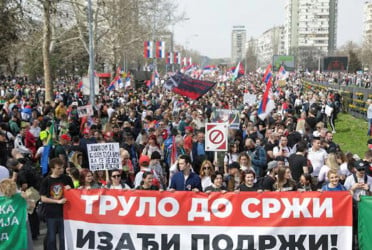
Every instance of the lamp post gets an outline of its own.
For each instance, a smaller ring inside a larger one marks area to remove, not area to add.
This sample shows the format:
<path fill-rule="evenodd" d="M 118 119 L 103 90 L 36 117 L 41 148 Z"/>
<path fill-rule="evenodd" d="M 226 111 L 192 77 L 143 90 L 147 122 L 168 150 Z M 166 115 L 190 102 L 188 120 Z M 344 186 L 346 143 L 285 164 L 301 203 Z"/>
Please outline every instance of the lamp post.
<path fill-rule="evenodd" d="M 94 55 L 93 40 L 93 36 L 92 17 L 92 4 L 91 0 L 87 0 L 88 8 L 88 18 L 89 38 L 89 75 L 90 97 L 89 99 L 91 104 L 93 108 L 95 104 L 95 92 L 94 73 Z"/>

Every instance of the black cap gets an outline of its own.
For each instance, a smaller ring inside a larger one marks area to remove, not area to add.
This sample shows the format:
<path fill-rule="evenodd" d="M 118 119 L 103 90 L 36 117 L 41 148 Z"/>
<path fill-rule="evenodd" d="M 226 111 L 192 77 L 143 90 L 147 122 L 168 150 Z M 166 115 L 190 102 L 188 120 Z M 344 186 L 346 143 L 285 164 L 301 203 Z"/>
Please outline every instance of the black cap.
<path fill-rule="evenodd" d="M 235 168 L 240 169 L 240 164 L 237 162 L 231 162 L 233 163 L 229 164 L 228 168 L 230 169 Z"/>
<path fill-rule="evenodd" d="M 369 167 L 369 162 L 361 160 L 357 160 L 359 161 L 355 161 L 354 166 L 358 171 L 365 170 Z"/>

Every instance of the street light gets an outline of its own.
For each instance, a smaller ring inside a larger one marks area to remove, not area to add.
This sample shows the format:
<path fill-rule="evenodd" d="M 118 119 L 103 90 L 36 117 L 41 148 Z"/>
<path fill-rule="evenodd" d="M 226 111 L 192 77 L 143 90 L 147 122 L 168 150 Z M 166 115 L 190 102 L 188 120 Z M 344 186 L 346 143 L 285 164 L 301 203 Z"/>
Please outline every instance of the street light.
<path fill-rule="evenodd" d="M 94 55 L 93 40 L 93 36 L 92 17 L 92 4 L 91 0 L 87 0 L 88 8 L 88 18 L 89 38 L 89 72 L 90 99 L 90 103 L 94 109 L 95 102 L 95 98 L 94 69 Z"/>

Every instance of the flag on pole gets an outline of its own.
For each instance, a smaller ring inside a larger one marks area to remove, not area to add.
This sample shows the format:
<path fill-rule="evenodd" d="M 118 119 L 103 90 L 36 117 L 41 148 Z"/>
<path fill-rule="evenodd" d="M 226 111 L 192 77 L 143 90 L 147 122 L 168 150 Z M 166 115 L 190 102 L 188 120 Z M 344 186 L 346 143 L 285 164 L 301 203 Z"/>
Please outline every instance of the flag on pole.
<path fill-rule="evenodd" d="M 179 52 L 174 52 L 173 55 L 173 59 L 174 57 L 173 61 L 175 64 L 179 64 L 180 66 L 181 62 L 181 53 Z"/>
<path fill-rule="evenodd" d="M 282 65 L 280 68 L 278 74 L 279 72 L 278 76 L 279 80 L 282 80 L 288 77 L 288 75 L 286 71 L 285 70 L 284 66 Z"/>
<path fill-rule="evenodd" d="M 145 41 L 144 44 L 144 58 L 153 58 L 153 41 Z"/>
<path fill-rule="evenodd" d="M 163 41 L 156 41 L 156 58 L 164 58 L 165 56 L 165 42 Z"/>
<path fill-rule="evenodd" d="M 270 113 L 275 107 L 275 104 L 273 100 L 269 99 L 269 94 L 272 84 L 272 80 L 270 77 L 266 85 L 265 91 L 262 98 L 258 111 L 258 115 L 261 120 L 264 120 Z"/>
<path fill-rule="evenodd" d="M 272 66 L 273 65 L 269 64 L 266 69 L 264 75 L 262 79 L 263 82 L 268 83 L 270 79 L 271 81 L 272 77 Z"/>
<path fill-rule="evenodd" d="M 121 68 L 119 66 L 116 71 L 115 76 L 113 80 L 108 87 L 107 90 L 111 91 L 114 90 L 119 87 L 122 87 L 122 81 L 120 76 L 121 72 Z"/>
<path fill-rule="evenodd" d="M 186 75 L 179 72 L 175 75 L 170 77 L 164 84 L 164 88 L 168 89 L 168 90 L 180 95 L 188 97 L 195 100 L 199 98 L 205 94 L 217 84 L 215 82 L 198 80 L 199 79 L 194 79 Z"/>
<path fill-rule="evenodd" d="M 239 62 L 234 71 L 233 76 L 233 81 L 238 78 L 238 74 L 240 67 L 240 62 Z"/>
<path fill-rule="evenodd" d="M 169 64 L 173 64 L 174 62 L 173 52 L 167 52 L 166 57 L 166 63 Z"/>

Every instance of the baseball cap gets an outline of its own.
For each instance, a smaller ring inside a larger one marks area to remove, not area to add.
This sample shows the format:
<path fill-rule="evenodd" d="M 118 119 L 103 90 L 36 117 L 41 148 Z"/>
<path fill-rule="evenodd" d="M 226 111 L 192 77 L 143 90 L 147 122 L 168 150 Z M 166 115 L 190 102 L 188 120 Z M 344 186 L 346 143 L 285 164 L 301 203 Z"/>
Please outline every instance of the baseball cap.
<path fill-rule="evenodd" d="M 365 170 L 369 167 L 369 163 L 367 161 L 359 160 L 355 162 L 354 165 L 354 166 L 358 171 Z"/>
<path fill-rule="evenodd" d="M 269 171 L 276 167 L 277 167 L 278 162 L 274 160 L 275 161 L 270 161 L 267 165 L 267 170 Z"/>
<path fill-rule="evenodd" d="M 150 162 L 150 158 L 146 155 L 141 155 L 139 160 L 139 164 L 144 166 L 148 166 Z"/>
<path fill-rule="evenodd" d="M 62 139 L 67 141 L 71 141 L 71 137 L 67 134 L 63 134 L 59 137 Z"/>

